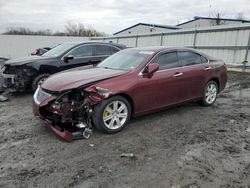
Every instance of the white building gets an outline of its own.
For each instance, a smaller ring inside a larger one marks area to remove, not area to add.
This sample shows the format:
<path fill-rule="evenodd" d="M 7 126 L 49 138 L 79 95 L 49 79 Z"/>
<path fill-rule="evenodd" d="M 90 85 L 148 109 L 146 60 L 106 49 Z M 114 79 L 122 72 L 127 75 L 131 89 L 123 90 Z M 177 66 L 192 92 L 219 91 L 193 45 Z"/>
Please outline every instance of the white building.
<path fill-rule="evenodd" d="M 132 26 L 124 29 L 113 34 L 113 35 L 118 36 L 131 35 L 148 34 L 163 32 L 165 32 L 178 29 L 176 26 L 163 25 L 155 24 L 139 23 L 137 24 Z"/>
<path fill-rule="evenodd" d="M 189 28 L 206 27 L 214 26 L 219 25 L 240 24 L 238 23 L 250 23 L 250 21 L 246 20 L 233 19 L 219 18 L 215 18 L 201 17 L 195 16 L 194 19 L 186 22 L 181 23 L 177 25 L 175 25 L 179 28 L 184 29 Z"/>

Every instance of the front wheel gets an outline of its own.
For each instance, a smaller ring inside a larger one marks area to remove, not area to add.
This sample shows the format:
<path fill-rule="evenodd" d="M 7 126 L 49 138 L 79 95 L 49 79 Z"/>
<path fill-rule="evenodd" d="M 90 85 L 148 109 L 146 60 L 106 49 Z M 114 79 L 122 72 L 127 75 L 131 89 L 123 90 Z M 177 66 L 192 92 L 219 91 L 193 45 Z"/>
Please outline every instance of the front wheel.
<path fill-rule="evenodd" d="M 218 84 L 214 81 L 209 81 L 206 86 L 205 89 L 202 100 L 201 101 L 204 106 L 209 106 L 213 104 L 216 100 L 218 92 Z"/>
<path fill-rule="evenodd" d="M 36 77 L 35 78 L 32 83 L 32 90 L 35 91 L 36 91 L 36 90 L 45 80 L 47 78 L 51 75 L 49 74 L 41 74 Z"/>
<path fill-rule="evenodd" d="M 95 107 L 95 112 L 93 118 L 94 123 L 97 129 L 103 132 L 108 133 L 115 133 L 120 131 L 124 128 L 125 128 L 127 124 L 130 119 L 131 113 L 131 106 L 127 100 L 124 97 L 120 96 L 114 96 L 102 102 Z"/>

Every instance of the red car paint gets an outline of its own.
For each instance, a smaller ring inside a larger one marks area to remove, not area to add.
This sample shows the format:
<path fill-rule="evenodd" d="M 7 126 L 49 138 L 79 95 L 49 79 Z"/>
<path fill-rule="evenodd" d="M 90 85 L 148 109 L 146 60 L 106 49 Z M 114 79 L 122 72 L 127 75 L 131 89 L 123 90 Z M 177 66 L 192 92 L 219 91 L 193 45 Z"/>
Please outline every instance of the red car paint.
<path fill-rule="evenodd" d="M 133 113 L 132 116 L 137 116 L 161 110 L 173 105 L 193 100 L 199 100 L 203 95 L 204 89 L 209 80 L 215 80 L 219 85 L 219 91 L 223 90 L 225 87 L 227 79 L 227 75 L 224 62 L 208 56 L 204 54 L 191 49 L 179 48 L 151 47 L 153 48 L 139 48 L 134 50 L 146 50 L 153 51 L 152 55 L 148 57 L 144 63 L 135 69 L 130 71 L 124 71 L 100 68 L 96 68 L 85 70 L 74 71 L 59 73 L 51 77 L 42 84 L 43 89 L 55 92 L 61 92 L 67 90 L 82 87 L 84 91 L 91 90 L 93 86 L 107 89 L 112 95 L 122 95 L 128 98 L 131 103 Z M 145 76 L 142 72 L 149 62 L 154 62 L 154 57 L 163 52 L 174 51 L 189 51 L 200 54 L 208 60 L 208 62 L 189 66 L 182 66 L 175 68 L 155 72 L 151 77 Z M 33 108 L 34 115 L 44 120 L 44 119 L 39 112 L 39 108 L 45 105 L 45 104 L 52 99 L 46 99 L 45 101 L 38 105 L 34 103 Z M 71 141 L 72 137 L 69 132 L 63 133 L 58 132 L 58 130 L 52 127 L 54 132 L 64 139 Z"/>
<path fill-rule="evenodd" d="M 109 69 L 97 68 L 91 68 L 93 69 L 81 70 L 76 70 L 59 73 L 52 75 L 49 82 L 44 82 L 42 86 L 42 88 L 44 88 L 48 90 L 53 91 L 61 92 L 61 91 L 79 87 L 80 86 L 97 81 L 102 80 L 113 77 L 125 74 L 127 73 L 126 71 L 114 70 L 110 71 Z"/>

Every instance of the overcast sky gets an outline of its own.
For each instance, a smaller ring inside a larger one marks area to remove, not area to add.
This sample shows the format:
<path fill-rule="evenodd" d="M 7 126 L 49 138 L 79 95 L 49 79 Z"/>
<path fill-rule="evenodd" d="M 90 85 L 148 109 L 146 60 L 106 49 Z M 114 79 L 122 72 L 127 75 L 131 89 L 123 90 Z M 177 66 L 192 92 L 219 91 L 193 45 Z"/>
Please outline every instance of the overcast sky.
<path fill-rule="evenodd" d="M 169 25 L 175 25 L 179 22 L 186 21 L 193 18 L 195 16 L 209 16 L 218 10 L 224 18 L 236 18 L 239 13 L 243 14 L 246 19 L 250 19 L 250 0 L 208 0 L 204 1 L 198 0 L 126 0 L 59 0 L 56 1 L 52 0 L 0 0 L 0 33 L 5 31 L 9 27 L 17 27 L 21 26 L 36 30 L 39 29 L 50 29 L 55 32 L 56 31 L 64 31 L 64 25 L 69 21 L 77 23 L 79 22 L 85 25 L 89 25 L 101 32 L 113 33 L 140 22 L 149 23 Z"/>

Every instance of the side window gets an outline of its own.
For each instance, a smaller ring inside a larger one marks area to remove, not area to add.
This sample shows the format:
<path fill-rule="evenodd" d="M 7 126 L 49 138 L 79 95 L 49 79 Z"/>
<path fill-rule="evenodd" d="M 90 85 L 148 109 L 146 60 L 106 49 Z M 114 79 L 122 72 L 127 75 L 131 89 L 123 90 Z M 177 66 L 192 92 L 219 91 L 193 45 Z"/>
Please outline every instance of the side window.
<path fill-rule="evenodd" d="M 155 61 L 154 62 L 154 63 L 158 63 L 160 65 L 159 70 L 170 69 L 170 68 L 174 68 L 179 66 L 177 54 L 176 52 L 171 52 L 169 53 L 163 54 L 157 57 Z"/>
<path fill-rule="evenodd" d="M 75 57 L 83 57 L 90 56 L 94 55 L 92 53 L 92 47 L 90 44 L 89 46 L 87 45 L 79 47 L 78 47 L 70 52 L 69 55 L 73 55 Z"/>
<path fill-rule="evenodd" d="M 179 61 L 182 66 L 186 66 L 198 64 L 201 64 L 201 56 L 198 54 L 191 52 L 178 52 L 178 55 Z"/>
<path fill-rule="evenodd" d="M 202 56 L 200 56 L 201 58 L 201 63 L 207 63 L 209 61 L 207 59 Z"/>
<path fill-rule="evenodd" d="M 100 45 L 96 45 L 96 56 L 103 55 L 111 55 L 111 47 L 110 46 Z"/>
<path fill-rule="evenodd" d="M 111 54 L 118 53 L 116 52 L 121 51 L 117 48 L 113 47 L 111 47 Z"/>

